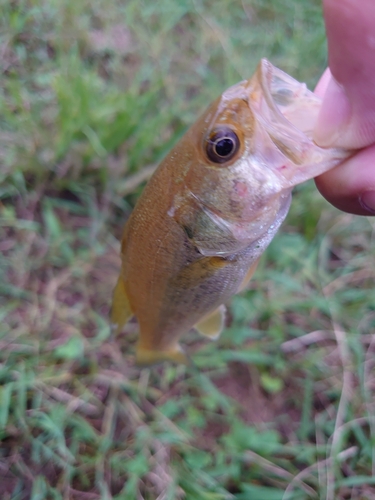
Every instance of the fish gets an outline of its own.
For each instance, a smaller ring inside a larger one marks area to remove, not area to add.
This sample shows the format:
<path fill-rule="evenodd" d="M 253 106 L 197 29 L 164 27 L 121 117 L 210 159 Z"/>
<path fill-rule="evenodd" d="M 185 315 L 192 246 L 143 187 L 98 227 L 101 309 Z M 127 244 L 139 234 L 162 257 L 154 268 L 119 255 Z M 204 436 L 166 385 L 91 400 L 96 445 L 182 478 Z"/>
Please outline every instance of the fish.
<path fill-rule="evenodd" d="M 133 316 L 138 320 L 139 336 L 136 348 L 136 363 L 141 366 L 148 366 L 166 361 L 188 364 L 189 360 L 180 343 L 181 337 L 193 328 L 208 339 L 217 339 L 225 326 L 226 304 L 234 294 L 241 292 L 246 287 L 254 272 L 261 256 L 275 235 L 288 213 L 293 187 L 330 169 L 350 155 L 350 151 L 334 148 L 322 149 L 315 144 L 312 137 L 321 102 L 307 87 L 271 64 L 263 58 L 252 77 L 231 87 L 215 100 L 190 128 L 160 164 L 146 186 L 125 226 L 121 243 L 121 270 L 113 293 L 111 320 L 114 329 L 119 333 Z"/>

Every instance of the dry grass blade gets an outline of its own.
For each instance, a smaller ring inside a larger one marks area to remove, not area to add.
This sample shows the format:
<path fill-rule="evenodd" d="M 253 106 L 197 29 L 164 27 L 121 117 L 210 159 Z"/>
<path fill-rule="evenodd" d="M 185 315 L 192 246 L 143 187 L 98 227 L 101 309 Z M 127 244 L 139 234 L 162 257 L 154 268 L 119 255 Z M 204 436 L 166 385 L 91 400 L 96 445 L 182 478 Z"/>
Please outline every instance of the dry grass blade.
<path fill-rule="evenodd" d="M 329 451 L 329 459 L 326 463 L 332 466 L 328 468 L 327 475 L 327 493 L 326 500 L 334 500 L 335 494 L 335 487 L 334 472 L 332 467 L 337 453 L 337 449 L 339 442 L 339 434 L 338 429 L 342 428 L 345 421 L 348 404 L 352 396 L 353 388 L 353 375 L 350 369 L 350 365 L 351 361 L 345 333 L 337 324 L 334 324 L 334 330 L 342 364 L 343 376 L 342 389 L 335 422 L 335 426 Z"/>
<path fill-rule="evenodd" d="M 257 464 L 261 466 L 265 470 L 277 476 L 285 479 L 288 481 L 299 482 L 299 486 L 311 497 L 317 497 L 317 492 L 307 484 L 286 470 L 274 464 L 270 461 L 265 459 L 258 454 L 251 451 L 252 450 L 247 450 L 244 455 L 245 462 Z"/>
<path fill-rule="evenodd" d="M 302 481 L 307 478 L 315 472 L 315 470 L 322 466 L 327 467 L 331 467 L 332 463 L 333 457 L 329 457 L 329 458 L 319 461 L 315 464 L 301 471 L 300 473 L 296 475 L 287 487 L 284 493 L 282 500 L 288 500 L 292 494 L 294 488 Z M 337 454 L 336 458 L 340 463 L 355 455 L 358 451 L 357 447 L 353 446 Z M 316 495 L 316 492 L 313 493 Z"/>
<path fill-rule="evenodd" d="M 134 174 L 127 177 L 117 185 L 116 192 L 121 196 L 126 196 L 134 192 L 140 185 L 149 180 L 156 169 L 157 165 L 148 165 L 150 166 L 144 167 Z"/>
<path fill-rule="evenodd" d="M 102 408 L 96 406 L 92 404 L 85 401 L 84 400 L 56 387 L 50 387 L 44 384 L 39 384 L 40 388 L 47 394 L 56 400 L 65 404 L 68 412 L 74 412 L 78 410 L 84 414 L 90 416 L 99 416 L 102 412 Z"/>
<path fill-rule="evenodd" d="M 332 281 L 326 286 L 324 287 L 323 292 L 325 296 L 329 296 L 333 294 L 338 290 L 356 284 L 365 280 L 373 280 L 375 277 L 375 271 L 365 268 L 367 269 L 361 269 L 344 275 Z"/>

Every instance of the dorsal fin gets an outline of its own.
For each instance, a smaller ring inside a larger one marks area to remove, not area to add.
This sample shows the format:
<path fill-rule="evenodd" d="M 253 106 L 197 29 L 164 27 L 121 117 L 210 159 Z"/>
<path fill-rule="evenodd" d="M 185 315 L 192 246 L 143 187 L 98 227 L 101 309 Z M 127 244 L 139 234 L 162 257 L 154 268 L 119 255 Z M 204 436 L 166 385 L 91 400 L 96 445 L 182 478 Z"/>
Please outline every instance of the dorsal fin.
<path fill-rule="evenodd" d="M 131 310 L 127 295 L 124 282 L 120 274 L 117 283 L 113 292 L 112 305 L 110 314 L 111 322 L 111 327 L 116 331 L 114 332 L 119 333 L 125 325 L 131 318 L 133 314 Z"/>

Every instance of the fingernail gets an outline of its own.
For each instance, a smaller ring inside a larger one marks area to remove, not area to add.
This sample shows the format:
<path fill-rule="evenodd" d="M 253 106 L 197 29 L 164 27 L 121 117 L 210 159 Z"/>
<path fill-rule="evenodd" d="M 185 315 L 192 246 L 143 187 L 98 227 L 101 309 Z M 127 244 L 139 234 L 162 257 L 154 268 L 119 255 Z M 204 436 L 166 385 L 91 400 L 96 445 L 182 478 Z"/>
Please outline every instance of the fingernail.
<path fill-rule="evenodd" d="M 337 142 L 342 130 L 348 124 L 351 109 L 349 101 L 342 86 L 332 77 L 327 87 L 324 97 L 322 105 L 314 132 L 314 139 L 317 144 L 323 147 L 334 146 Z"/>
<path fill-rule="evenodd" d="M 375 190 L 368 190 L 370 191 L 365 191 L 359 198 L 359 202 L 363 208 L 372 214 L 375 215 Z"/>

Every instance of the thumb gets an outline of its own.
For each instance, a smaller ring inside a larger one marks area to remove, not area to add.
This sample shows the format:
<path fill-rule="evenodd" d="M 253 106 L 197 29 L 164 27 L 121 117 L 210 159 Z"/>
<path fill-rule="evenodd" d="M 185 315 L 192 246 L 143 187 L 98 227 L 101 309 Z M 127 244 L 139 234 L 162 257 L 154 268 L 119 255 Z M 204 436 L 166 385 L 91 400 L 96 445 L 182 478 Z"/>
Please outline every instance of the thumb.
<path fill-rule="evenodd" d="M 335 146 L 350 148 L 361 148 L 375 142 L 375 0 L 324 0 L 323 4 L 328 43 L 329 65 L 331 72 L 331 77 L 326 80 L 326 90 L 324 94 L 323 102 L 314 133 L 314 139 L 322 147 Z"/>

